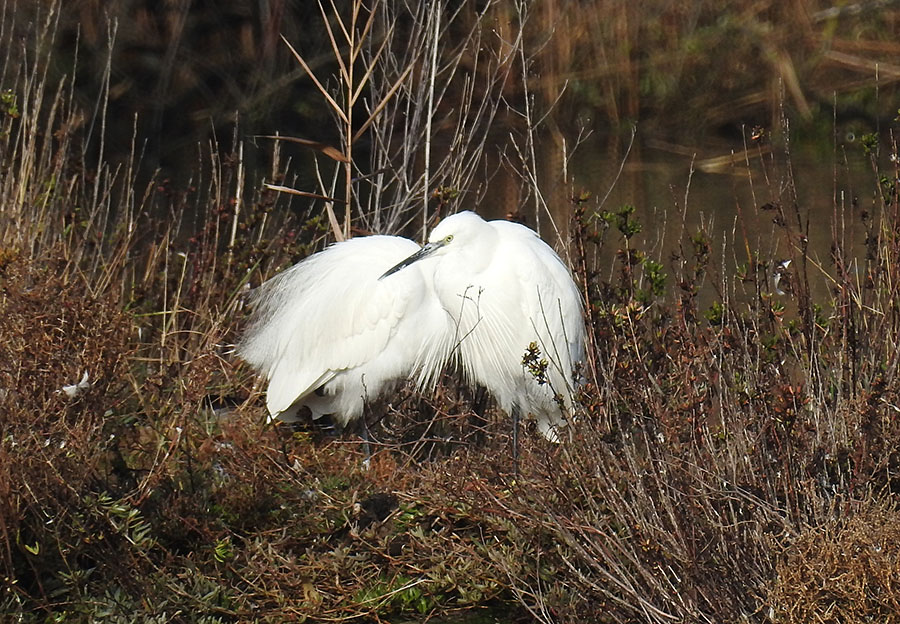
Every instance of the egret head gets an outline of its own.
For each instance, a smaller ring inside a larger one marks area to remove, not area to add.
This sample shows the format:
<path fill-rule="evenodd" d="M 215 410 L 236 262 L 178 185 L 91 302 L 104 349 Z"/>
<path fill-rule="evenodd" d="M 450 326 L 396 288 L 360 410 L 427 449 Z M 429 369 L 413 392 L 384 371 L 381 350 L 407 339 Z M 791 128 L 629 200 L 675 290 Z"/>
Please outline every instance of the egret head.
<path fill-rule="evenodd" d="M 384 278 L 412 264 L 428 257 L 434 257 L 442 255 L 454 249 L 460 250 L 462 243 L 474 241 L 484 229 L 486 222 L 473 212 L 465 211 L 446 218 L 432 231 L 428 241 L 421 249 L 385 272 L 380 279 Z"/>
<path fill-rule="evenodd" d="M 413 254 L 391 268 L 381 275 L 379 279 L 387 277 L 414 263 L 423 259 L 434 255 L 440 250 L 452 242 L 454 235 L 448 234 L 442 238 L 434 240 L 430 240 L 423 247 Z M 430 238 L 434 238 L 433 234 Z"/>

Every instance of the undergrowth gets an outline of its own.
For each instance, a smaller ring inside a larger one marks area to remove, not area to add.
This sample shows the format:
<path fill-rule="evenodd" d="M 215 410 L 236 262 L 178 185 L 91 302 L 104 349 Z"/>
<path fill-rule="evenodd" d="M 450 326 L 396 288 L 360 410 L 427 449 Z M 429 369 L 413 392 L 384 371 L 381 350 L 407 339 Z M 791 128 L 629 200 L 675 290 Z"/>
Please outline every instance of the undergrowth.
<path fill-rule="evenodd" d="M 84 146 L 96 140 L 78 121 L 85 113 L 61 91 L 47 93 L 41 72 L 49 30 L 35 33 L 37 61 L 5 72 L 0 125 L 0 611 L 8 621 L 191 622 L 286 621 L 371 621 L 484 615 L 503 621 L 580 622 L 897 622 L 900 609 L 898 531 L 900 271 L 900 209 L 896 139 L 889 129 L 867 145 L 875 192 L 857 203 L 827 207 L 834 221 L 831 259 L 822 262 L 808 253 L 809 220 L 820 218 L 824 207 L 804 205 L 790 172 L 790 152 L 765 158 L 768 197 L 754 209 L 773 216 L 773 234 L 783 239 L 792 261 L 775 285 L 776 260 L 750 248 L 748 240 L 718 240 L 713 232 L 683 228 L 677 254 L 660 260 L 635 237 L 642 227 L 629 206 L 608 209 L 585 190 L 560 209 L 570 222 L 570 258 L 585 296 L 589 342 L 578 412 L 559 445 L 526 434 L 514 468 L 508 422 L 446 375 L 433 397 L 401 393 L 369 409 L 374 455 L 367 469 L 352 431 L 338 437 L 266 423 L 260 384 L 229 352 L 245 318 L 242 295 L 247 287 L 319 248 L 331 225 L 319 209 L 303 208 L 245 175 L 239 140 L 232 154 L 209 145 L 190 188 L 173 188 L 158 179 L 139 189 L 134 160 L 115 166 Z M 275 147 L 267 180 L 280 185 L 292 180 Z M 747 250 L 747 262 L 733 268 L 722 247 Z M 816 280 L 830 284 L 825 295 L 812 286 Z M 613 272 L 597 259 L 612 256 Z"/>

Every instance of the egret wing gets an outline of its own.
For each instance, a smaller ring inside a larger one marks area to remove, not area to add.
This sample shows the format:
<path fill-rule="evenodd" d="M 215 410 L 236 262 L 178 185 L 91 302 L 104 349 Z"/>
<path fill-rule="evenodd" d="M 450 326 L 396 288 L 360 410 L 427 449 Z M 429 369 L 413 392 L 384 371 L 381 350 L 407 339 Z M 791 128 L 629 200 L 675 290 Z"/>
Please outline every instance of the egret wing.
<path fill-rule="evenodd" d="M 504 234 L 499 239 L 503 242 L 497 252 L 515 260 L 509 264 L 516 273 L 515 278 L 524 289 L 520 299 L 521 309 L 541 338 L 540 345 L 542 352 L 565 371 L 570 369 L 565 364 L 584 360 L 584 342 L 583 311 L 581 295 L 568 269 L 556 252 L 533 231 L 522 225 L 505 221 L 491 221 L 492 225 Z M 555 336 L 565 336 L 565 344 L 557 344 L 551 339 Z"/>
<path fill-rule="evenodd" d="M 410 293 L 415 289 L 406 287 L 403 280 L 394 280 L 389 284 L 378 279 L 383 272 L 418 249 L 414 242 L 399 237 L 371 236 L 338 243 L 303 261 L 260 286 L 254 299 L 256 308 L 254 320 L 239 347 L 239 354 L 269 379 L 267 402 L 271 414 L 277 415 L 332 379 L 339 373 L 367 363 L 384 350 L 410 305 Z M 420 274 L 410 272 L 408 277 L 414 279 Z"/>

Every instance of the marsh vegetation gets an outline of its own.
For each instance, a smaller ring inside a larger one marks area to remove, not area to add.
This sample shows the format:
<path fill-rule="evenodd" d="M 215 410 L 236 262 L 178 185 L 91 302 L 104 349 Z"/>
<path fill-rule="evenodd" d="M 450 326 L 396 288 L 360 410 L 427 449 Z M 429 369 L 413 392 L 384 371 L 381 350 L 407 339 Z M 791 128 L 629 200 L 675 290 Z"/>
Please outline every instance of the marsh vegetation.
<path fill-rule="evenodd" d="M 423 7 L 386 1 L 375 7 L 349 1 L 304 15 L 289 3 L 273 2 L 261 17 L 227 2 L 193 12 L 178 2 L 156 12 L 105 3 L 2 5 L 0 83 L 0 613 L 11 622 L 393 621 L 462 616 L 502 622 L 895 622 L 900 620 L 900 375 L 900 189 L 897 140 L 898 12 L 885 2 L 834 8 L 818 2 L 738 2 L 724 13 L 716 3 L 681 4 L 502 2 Z M 447 371 L 433 396 L 402 392 L 368 410 L 376 451 L 366 470 L 357 436 L 267 424 L 259 380 L 230 353 L 246 317 L 245 290 L 338 238 L 372 231 L 416 236 L 447 212 L 480 205 L 526 220 L 568 259 L 585 298 L 588 354 L 577 415 L 560 445 L 524 434 L 514 471 L 508 421 Z M 597 178 L 576 173 L 592 130 L 618 164 L 633 162 L 631 121 L 638 121 L 637 141 L 716 169 L 735 210 L 723 226 L 693 201 L 691 167 L 663 206 L 620 201 L 618 168 Z M 795 167 L 795 141 L 813 139 L 819 162 Z M 295 121 L 273 126 L 268 107 L 290 99 Z M 803 196 L 810 177 L 833 187 L 826 204 Z M 853 159 L 867 164 L 863 185 L 847 173 Z M 707 154 L 688 139 L 716 135 Z M 298 35 L 301 16 L 315 36 Z M 204 62 L 189 63 L 196 44 Z"/>

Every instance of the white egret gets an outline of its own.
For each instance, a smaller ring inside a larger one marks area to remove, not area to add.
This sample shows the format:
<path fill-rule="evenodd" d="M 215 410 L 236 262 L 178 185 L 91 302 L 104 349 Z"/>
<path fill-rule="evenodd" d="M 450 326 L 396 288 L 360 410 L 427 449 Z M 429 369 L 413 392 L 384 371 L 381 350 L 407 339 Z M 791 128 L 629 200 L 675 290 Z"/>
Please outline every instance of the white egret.
<path fill-rule="evenodd" d="M 337 243 L 260 286 L 253 321 L 237 350 L 241 356 L 268 378 L 267 403 L 271 416 L 294 421 L 301 406 L 308 406 L 315 417 L 331 413 L 341 425 L 360 417 L 366 400 L 377 398 L 403 380 L 412 379 L 420 389 L 432 385 L 450 360 L 460 364 L 469 383 L 484 385 L 508 414 L 533 414 L 541 432 L 551 439 L 571 408 L 575 369 L 584 356 L 584 331 L 580 294 L 561 258 L 532 231 L 521 225 L 504 221 L 486 222 L 472 212 L 464 212 L 445 218 L 434 230 L 424 248 L 400 237 L 374 236 Z M 522 362 L 531 345 L 537 345 L 530 366 Z"/>
<path fill-rule="evenodd" d="M 485 221 L 473 212 L 463 212 L 445 218 L 432 232 L 425 246 L 385 273 L 385 279 L 420 265 L 426 276 L 431 272 L 433 288 L 443 307 L 452 317 L 454 353 L 461 365 L 469 382 L 485 386 L 495 397 L 503 409 L 517 418 L 519 414 L 530 414 L 537 419 L 539 430 L 550 439 L 556 439 L 556 428 L 564 422 L 564 412 L 571 413 L 577 363 L 584 360 L 584 328 L 580 293 L 563 261 L 534 231 L 522 225 L 506 221 Z M 531 365 L 526 365 L 522 358 L 534 343 L 537 347 Z"/>
<path fill-rule="evenodd" d="M 253 319 L 237 349 L 238 354 L 268 379 L 267 407 L 271 416 L 287 422 L 297 421 L 301 407 L 308 407 L 315 418 L 330 414 L 341 427 L 361 416 L 366 400 L 377 398 L 403 380 L 412 379 L 421 388 L 434 384 L 447 359 L 450 347 L 449 318 L 434 295 L 430 283 L 419 269 L 388 279 L 379 279 L 387 268 L 420 248 L 417 244 L 405 238 L 390 236 L 370 236 L 339 242 L 310 257 L 262 284 L 255 292 Z"/>

